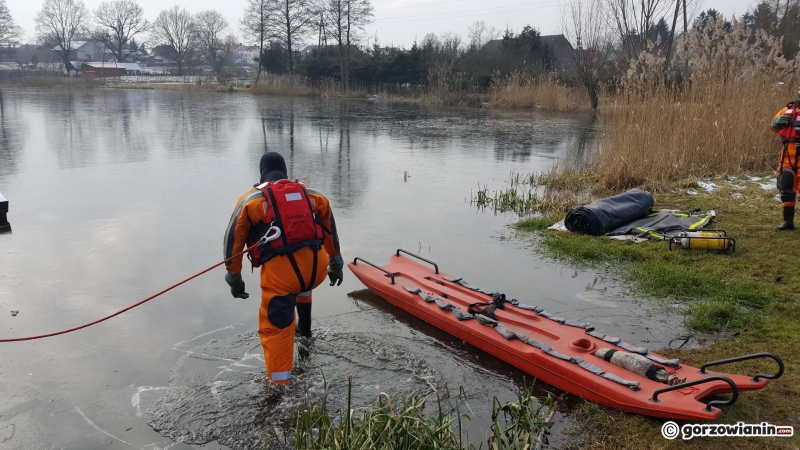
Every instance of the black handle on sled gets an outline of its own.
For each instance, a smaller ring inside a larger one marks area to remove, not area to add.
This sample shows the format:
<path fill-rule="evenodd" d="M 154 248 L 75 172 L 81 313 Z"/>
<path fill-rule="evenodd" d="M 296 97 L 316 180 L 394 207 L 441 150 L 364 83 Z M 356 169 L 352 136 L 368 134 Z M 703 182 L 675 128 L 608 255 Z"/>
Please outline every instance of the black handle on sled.
<path fill-rule="evenodd" d="M 357 265 L 357 261 L 361 261 L 387 274 L 391 279 L 391 284 L 395 284 L 394 274 L 379 266 L 363 259 L 359 257 L 355 257 L 353 263 L 353 265 Z"/>
<path fill-rule="evenodd" d="M 439 274 L 439 272 L 438 265 L 434 262 L 432 261 L 415 254 L 402 249 L 397 249 L 396 254 L 397 257 L 399 257 L 401 252 L 418 259 L 428 263 L 434 266 L 435 270 L 435 274 Z"/>
<path fill-rule="evenodd" d="M 703 374 L 708 373 L 704 370 L 708 367 L 722 365 L 730 363 L 754 359 L 765 358 L 770 358 L 774 360 L 778 363 L 779 369 L 777 373 L 773 375 L 763 374 L 757 374 L 753 376 L 752 381 L 758 382 L 760 378 L 770 379 L 777 379 L 783 375 L 785 367 L 781 358 L 774 354 L 764 352 L 766 353 L 759 353 L 747 355 L 721 360 L 709 362 L 702 365 L 698 373 Z"/>
<path fill-rule="evenodd" d="M 712 381 L 724 381 L 731 386 L 732 396 L 729 400 L 713 400 L 707 403 L 705 408 L 702 410 L 709 412 L 713 410 L 712 407 L 715 406 L 719 407 L 732 405 L 738 400 L 738 389 L 734 382 L 728 378 L 723 376 L 711 376 L 695 380 L 670 386 L 654 391 L 653 396 L 649 401 L 656 403 L 660 402 L 662 400 L 658 400 L 658 395 L 664 393 L 692 386 L 706 383 Z"/>

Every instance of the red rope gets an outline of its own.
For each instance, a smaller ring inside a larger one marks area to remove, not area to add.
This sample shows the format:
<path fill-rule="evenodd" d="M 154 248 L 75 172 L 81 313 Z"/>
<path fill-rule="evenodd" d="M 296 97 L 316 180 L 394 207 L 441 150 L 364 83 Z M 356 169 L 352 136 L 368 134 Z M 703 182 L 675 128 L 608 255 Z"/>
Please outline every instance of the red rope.
<path fill-rule="evenodd" d="M 23 341 L 32 340 L 55 336 L 79 330 L 99 323 L 114 317 L 127 311 L 143 304 L 181 285 L 247 252 L 259 244 L 259 242 L 232 256 L 200 272 L 149 297 L 141 301 L 102 318 L 86 324 L 72 328 L 56 332 L 28 337 L 16 338 L 0 339 L 0 343 L 7 342 Z"/>

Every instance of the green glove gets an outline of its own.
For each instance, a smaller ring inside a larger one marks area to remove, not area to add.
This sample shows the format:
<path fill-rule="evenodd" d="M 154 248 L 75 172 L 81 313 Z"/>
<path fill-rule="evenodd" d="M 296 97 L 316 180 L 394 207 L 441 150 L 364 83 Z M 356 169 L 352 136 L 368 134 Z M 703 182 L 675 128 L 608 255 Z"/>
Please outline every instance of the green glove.
<path fill-rule="evenodd" d="M 775 130 L 784 128 L 789 125 L 790 119 L 790 118 L 784 115 L 780 116 L 775 118 L 772 122 L 772 128 L 777 129 Z"/>
<path fill-rule="evenodd" d="M 343 278 L 343 269 L 344 263 L 342 258 L 339 254 L 330 258 L 330 262 L 328 268 L 328 274 L 330 281 L 330 286 L 341 285 Z"/>
<path fill-rule="evenodd" d="M 228 272 L 225 276 L 225 280 L 231 289 L 231 293 L 234 298 L 240 298 L 245 299 L 249 298 L 249 294 L 245 290 L 245 284 L 240 274 L 232 274 Z"/>

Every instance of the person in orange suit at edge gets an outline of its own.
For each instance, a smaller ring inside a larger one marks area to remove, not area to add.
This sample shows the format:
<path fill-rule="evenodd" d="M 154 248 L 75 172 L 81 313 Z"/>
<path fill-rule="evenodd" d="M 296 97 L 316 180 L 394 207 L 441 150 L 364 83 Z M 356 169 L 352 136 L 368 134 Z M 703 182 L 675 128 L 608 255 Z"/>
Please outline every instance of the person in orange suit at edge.
<path fill-rule="evenodd" d="M 344 264 L 340 252 L 337 230 L 329 201 L 326 197 L 301 183 L 288 179 L 284 158 L 277 152 L 267 152 L 260 159 L 260 182 L 241 196 L 238 200 L 224 236 L 224 254 L 226 259 L 268 235 L 276 239 L 261 243 L 247 255 L 254 267 L 260 267 L 261 305 L 259 311 L 259 335 L 263 350 L 268 378 L 273 384 L 288 385 L 291 378 L 295 333 L 311 341 L 311 312 L 312 290 L 329 277 L 331 286 L 342 284 Z M 227 262 L 225 279 L 234 298 L 249 298 L 241 275 L 243 254 Z M 295 309 L 297 309 L 297 325 L 295 319 Z"/>
<path fill-rule="evenodd" d="M 800 100 L 796 100 L 788 104 L 775 115 L 772 121 L 772 130 L 781 136 L 783 144 L 777 175 L 777 185 L 783 205 L 783 224 L 775 228 L 779 231 L 795 229 L 794 222 L 796 200 L 800 183 L 800 176 L 798 176 L 798 159 L 797 144 L 800 140 L 800 111 L 798 111 Z M 800 99 L 800 89 L 798 89 L 798 99 Z"/>

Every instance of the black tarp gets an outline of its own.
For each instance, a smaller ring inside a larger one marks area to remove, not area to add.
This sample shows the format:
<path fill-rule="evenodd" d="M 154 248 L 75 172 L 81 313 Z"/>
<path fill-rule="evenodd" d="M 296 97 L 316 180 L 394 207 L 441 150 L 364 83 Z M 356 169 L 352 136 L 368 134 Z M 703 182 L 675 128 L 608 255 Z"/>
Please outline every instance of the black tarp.
<path fill-rule="evenodd" d="M 651 213 L 654 202 L 652 195 L 645 191 L 638 189 L 632 189 L 624 193 L 595 201 L 587 205 L 575 208 L 569 211 L 565 219 L 565 226 L 570 231 L 593 235 L 600 235 L 616 229 L 635 220 L 646 216 Z"/>

